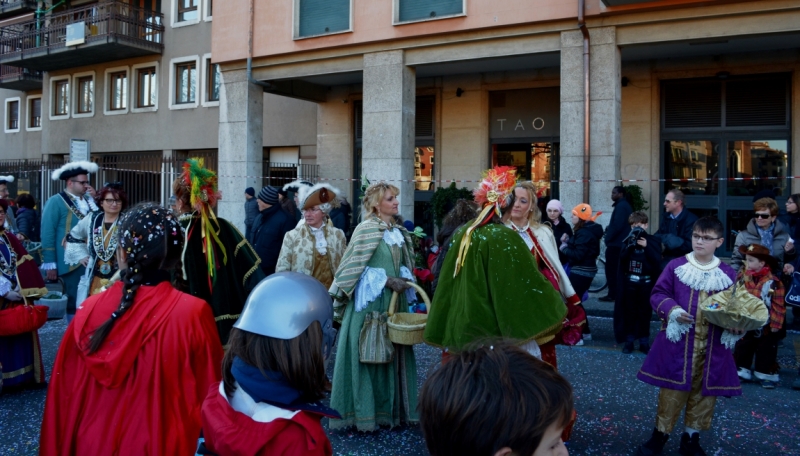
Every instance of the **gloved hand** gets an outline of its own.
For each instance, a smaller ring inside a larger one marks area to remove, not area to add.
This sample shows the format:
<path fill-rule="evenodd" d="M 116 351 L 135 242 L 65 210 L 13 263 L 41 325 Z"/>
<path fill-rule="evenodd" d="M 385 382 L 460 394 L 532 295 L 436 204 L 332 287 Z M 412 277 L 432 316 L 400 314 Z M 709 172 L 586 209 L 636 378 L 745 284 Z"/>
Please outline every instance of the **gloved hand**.
<path fill-rule="evenodd" d="M 400 293 L 411 287 L 405 279 L 400 278 L 388 277 L 385 287 L 390 289 L 393 291 Z"/>

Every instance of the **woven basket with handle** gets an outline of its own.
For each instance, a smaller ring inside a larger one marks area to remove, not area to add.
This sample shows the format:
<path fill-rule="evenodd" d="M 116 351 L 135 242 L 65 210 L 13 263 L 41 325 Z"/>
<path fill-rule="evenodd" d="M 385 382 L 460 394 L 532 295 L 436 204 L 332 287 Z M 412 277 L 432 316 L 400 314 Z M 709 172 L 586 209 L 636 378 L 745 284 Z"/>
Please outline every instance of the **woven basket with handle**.
<path fill-rule="evenodd" d="M 402 312 L 395 313 L 398 296 L 398 292 L 393 292 L 391 299 L 388 313 L 389 317 L 387 322 L 389 338 L 393 343 L 401 345 L 413 345 L 422 343 L 424 331 L 427 320 L 428 314 L 421 314 Z M 418 285 L 412 282 L 407 283 L 414 288 L 422 298 L 429 312 L 431 308 L 431 302 L 425 291 Z"/>

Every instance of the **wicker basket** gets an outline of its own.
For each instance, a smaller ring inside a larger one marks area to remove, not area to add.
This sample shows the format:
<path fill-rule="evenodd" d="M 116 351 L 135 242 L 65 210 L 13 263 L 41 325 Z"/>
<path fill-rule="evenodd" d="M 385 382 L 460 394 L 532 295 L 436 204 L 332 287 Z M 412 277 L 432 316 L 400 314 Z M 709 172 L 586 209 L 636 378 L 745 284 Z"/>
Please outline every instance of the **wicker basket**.
<path fill-rule="evenodd" d="M 394 292 L 391 299 L 388 313 L 389 317 L 387 322 L 389 338 L 393 343 L 401 345 L 413 345 L 422 343 L 428 314 L 421 314 L 402 312 L 395 313 L 396 305 L 398 298 L 398 293 Z M 429 313 L 431 306 L 431 302 L 425 291 L 418 285 L 412 282 L 408 282 L 418 293 L 424 301 Z"/>

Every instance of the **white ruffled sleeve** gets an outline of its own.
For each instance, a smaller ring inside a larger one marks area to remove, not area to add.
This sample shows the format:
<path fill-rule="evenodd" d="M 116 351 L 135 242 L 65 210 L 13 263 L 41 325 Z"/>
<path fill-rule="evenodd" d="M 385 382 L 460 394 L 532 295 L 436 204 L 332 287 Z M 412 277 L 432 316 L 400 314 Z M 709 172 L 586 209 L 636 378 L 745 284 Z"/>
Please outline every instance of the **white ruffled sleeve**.
<path fill-rule="evenodd" d="M 721 337 L 721 341 L 729 350 L 733 350 L 736 344 L 745 334 L 734 334 L 730 332 L 727 329 L 723 331 Z"/>
<path fill-rule="evenodd" d="M 76 226 L 72 228 L 69 234 L 72 239 L 81 242 L 67 241 L 64 253 L 64 262 L 69 265 L 74 265 L 79 264 L 82 259 L 89 257 L 89 251 L 87 241 L 90 237 L 91 233 L 91 222 L 93 217 L 89 216 L 82 219 Z"/>
<path fill-rule="evenodd" d="M 376 268 L 366 267 L 356 287 L 355 294 L 355 311 L 359 312 L 363 310 L 372 302 L 382 294 L 387 281 L 387 276 L 385 270 L 380 268 Z"/>
<path fill-rule="evenodd" d="M 669 320 L 666 332 L 668 340 L 674 343 L 679 342 L 683 335 L 687 334 L 690 330 L 692 325 L 691 323 L 681 323 L 676 320 L 678 316 L 685 312 L 682 308 L 674 308 L 670 313 L 668 319 Z"/>
<path fill-rule="evenodd" d="M 414 277 L 411 271 L 405 266 L 400 266 L 400 274 L 401 278 L 402 278 L 415 283 Z M 411 288 L 406 289 L 405 292 L 406 299 L 408 303 L 417 302 L 417 297 L 415 288 Z"/>
<path fill-rule="evenodd" d="M 10 281 L 1 275 L 0 276 L 0 296 L 4 296 L 9 293 L 12 289 L 12 285 Z"/>

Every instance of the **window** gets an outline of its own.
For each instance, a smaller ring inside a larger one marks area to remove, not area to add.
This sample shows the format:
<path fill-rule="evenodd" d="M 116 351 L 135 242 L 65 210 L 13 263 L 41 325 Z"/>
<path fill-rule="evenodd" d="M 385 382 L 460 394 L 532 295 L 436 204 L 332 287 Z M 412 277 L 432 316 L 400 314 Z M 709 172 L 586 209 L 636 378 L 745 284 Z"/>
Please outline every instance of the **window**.
<path fill-rule="evenodd" d="M 195 103 L 196 97 L 197 67 L 196 62 L 187 62 L 176 65 L 175 96 L 175 104 L 182 104 Z"/>
<path fill-rule="evenodd" d="M 178 22 L 194 21 L 198 19 L 198 4 L 199 0 L 178 0 Z"/>
<path fill-rule="evenodd" d="M 210 63 L 210 58 L 207 65 L 208 70 L 207 77 L 208 84 L 207 93 L 207 101 L 219 101 L 219 96 L 221 80 L 221 74 L 219 65 Z"/>
<path fill-rule="evenodd" d="M 41 97 L 28 97 L 28 123 L 27 130 L 40 130 L 42 126 L 41 111 Z"/>
<path fill-rule="evenodd" d="M 77 114 L 83 114 L 92 113 L 93 111 L 94 88 L 93 83 L 94 78 L 91 76 L 77 77 L 76 87 L 77 85 Z"/>
<path fill-rule="evenodd" d="M 449 17 L 462 16 L 465 14 L 465 0 L 394 0 L 394 21 L 396 24 L 406 22 L 430 20 Z"/>
<path fill-rule="evenodd" d="M 295 38 L 302 38 L 321 35 L 351 31 L 351 15 L 352 7 L 351 0 L 295 0 Z"/>
<path fill-rule="evenodd" d="M 14 98 L 10 98 L 6 100 L 6 108 L 5 113 L 6 121 L 4 127 L 4 131 L 7 133 L 16 132 L 20 132 L 20 125 L 19 121 L 20 117 L 20 100 L 19 96 Z"/>
<path fill-rule="evenodd" d="M 60 118 L 67 118 L 69 115 L 69 94 L 70 90 L 68 76 L 65 79 L 53 80 L 53 104 L 52 102 L 53 109 L 53 117 Z"/>
<path fill-rule="evenodd" d="M 156 92 L 157 88 L 156 69 L 155 67 L 147 67 L 136 70 L 137 76 L 137 99 L 136 108 L 154 107 L 156 104 Z"/>
<path fill-rule="evenodd" d="M 127 71 L 113 72 L 109 76 L 109 85 L 110 89 L 109 106 L 109 111 L 118 111 L 127 109 Z"/>
<path fill-rule="evenodd" d="M 206 6 L 204 14 L 204 21 L 208 21 L 212 20 L 213 6 L 213 0 L 206 0 Z"/>

